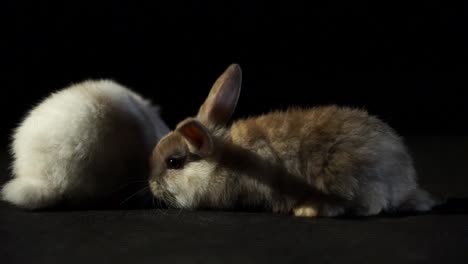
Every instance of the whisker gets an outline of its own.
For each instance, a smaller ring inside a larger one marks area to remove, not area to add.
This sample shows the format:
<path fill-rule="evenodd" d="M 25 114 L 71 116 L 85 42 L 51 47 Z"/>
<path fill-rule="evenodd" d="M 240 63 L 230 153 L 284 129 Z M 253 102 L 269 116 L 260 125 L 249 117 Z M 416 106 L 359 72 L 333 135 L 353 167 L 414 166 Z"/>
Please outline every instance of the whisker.
<path fill-rule="evenodd" d="M 175 197 L 170 193 L 166 192 L 165 195 L 165 201 L 166 199 L 169 203 L 169 206 L 172 207 L 178 207 L 177 205 L 178 203 Z"/>
<path fill-rule="evenodd" d="M 163 214 L 167 214 L 162 207 L 161 201 L 158 199 L 156 199 L 153 195 L 153 205 L 157 212 L 161 212 Z M 158 204 L 158 206 L 156 206 L 156 201 Z"/>
<path fill-rule="evenodd" d="M 165 209 L 157 209 L 158 212 L 160 212 L 165 215 L 169 215 L 167 213 L 167 210 Z"/>
<path fill-rule="evenodd" d="M 137 191 L 128 197 L 119 204 L 121 205 L 129 200 L 133 197 L 143 192 L 144 191 L 149 191 L 149 186 L 146 186 L 141 189 Z"/>
<path fill-rule="evenodd" d="M 180 217 L 183 210 L 182 208 L 179 208 L 177 213 L 176 217 Z"/>
<path fill-rule="evenodd" d="M 115 193 L 123 189 L 135 184 L 140 183 L 144 183 L 146 186 L 147 182 L 148 181 L 130 181 L 123 184 L 118 187 L 113 191 L 110 193 Z"/>

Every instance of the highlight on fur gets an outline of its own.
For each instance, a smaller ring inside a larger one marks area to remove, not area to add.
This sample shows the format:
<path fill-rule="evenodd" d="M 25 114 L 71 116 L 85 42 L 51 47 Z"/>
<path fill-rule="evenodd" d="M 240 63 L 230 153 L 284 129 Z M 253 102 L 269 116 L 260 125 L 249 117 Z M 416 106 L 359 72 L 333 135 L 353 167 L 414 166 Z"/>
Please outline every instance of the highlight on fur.
<path fill-rule="evenodd" d="M 233 64 L 216 81 L 196 117 L 186 119 L 160 141 L 153 151 L 149 181 L 152 193 L 171 207 L 193 209 L 203 208 L 224 209 L 239 207 L 258 208 L 275 212 L 311 217 L 321 216 L 330 217 L 346 214 L 363 215 L 375 215 L 381 212 L 408 211 L 429 211 L 437 201 L 428 193 L 418 187 L 415 171 L 412 160 L 402 140 L 393 129 L 376 117 L 363 110 L 331 105 L 311 108 L 292 108 L 286 111 L 278 111 L 259 116 L 235 121 L 232 125 L 226 125 L 236 106 L 240 91 L 242 74 L 239 66 Z"/>
<path fill-rule="evenodd" d="M 6 183 L 1 192 L 3 200 L 24 208 L 35 209 L 45 208 L 60 204 L 71 206 L 83 206 L 87 204 L 104 203 L 121 187 L 147 174 L 147 157 L 158 140 L 170 131 L 159 115 L 158 108 L 134 92 L 110 80 L 91 80 L 76 84 L 52 94 L 31 110 L 13 133 L 11 148 L 13 159 L 12 169 L 13 179 Z"/>

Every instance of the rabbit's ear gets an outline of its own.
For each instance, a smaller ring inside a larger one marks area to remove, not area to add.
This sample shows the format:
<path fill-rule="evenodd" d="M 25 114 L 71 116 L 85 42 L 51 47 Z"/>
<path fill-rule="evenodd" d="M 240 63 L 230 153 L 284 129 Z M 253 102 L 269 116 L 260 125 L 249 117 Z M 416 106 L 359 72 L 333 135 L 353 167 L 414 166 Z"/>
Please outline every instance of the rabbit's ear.
<path fill-rule="evenodd" d="M 203 124 L 210 128 L 223 125 L 228 122 L 236 107 L 241 88 L 242 74 L 240 66 L 236 64 L 231 64 L 219 78 L 216 81 L 212 87 L 210 92 L 207 98 L 199 110 L 197 117 Z"/>
<path fill-rule="evenodd" d="M 188 118 L 177 125 L 176 129 L 188 142 L 190 151 L 200 156 L 205 157 L 211 154 L 213 149 L 213 145 L 212 138 L 209 131 L 197 120 L 193 118 Z"/>

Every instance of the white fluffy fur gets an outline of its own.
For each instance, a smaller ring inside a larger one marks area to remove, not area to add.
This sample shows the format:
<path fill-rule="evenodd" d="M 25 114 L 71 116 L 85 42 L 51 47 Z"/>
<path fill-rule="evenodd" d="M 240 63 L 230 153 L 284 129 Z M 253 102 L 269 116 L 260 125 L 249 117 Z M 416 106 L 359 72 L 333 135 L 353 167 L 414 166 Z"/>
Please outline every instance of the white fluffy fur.
<path fill-rule="evenodd" d="M 151 150 L 159 139 L 168 132 L 168 128 L 160 118 L 157 109 L 137 94 L 114 82 L 108 80 L 86 81 L 69 87 L 51 95 L 34 108 L 14 132 L 12 146 L 14 178 L 2 188 L 2 198 L 18 206 L 33 209 L 48 207 L 63 201 L 73 204 L 79 204 L 104 197 L 126 183 L 132 174 L 143 172 Z"/>

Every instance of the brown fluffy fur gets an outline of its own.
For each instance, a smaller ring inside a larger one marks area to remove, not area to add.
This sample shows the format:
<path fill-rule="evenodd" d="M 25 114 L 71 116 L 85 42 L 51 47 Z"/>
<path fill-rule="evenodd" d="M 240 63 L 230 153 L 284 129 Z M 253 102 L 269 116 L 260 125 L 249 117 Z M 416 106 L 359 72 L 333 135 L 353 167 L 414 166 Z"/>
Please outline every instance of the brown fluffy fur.
<path fill-rule="evenodd" d="M 349 213 L 360 215 L 371 215 L 393 210 L 429 210 L 435 203 L 428 193 L 418 188 L 412 161 L 402 141 L 388 125 L 363 110 L 334 106 L 318 107 L 309 109 L 293 108 L 283 112 L 274 112 L 260 116 L 236 121 L 229 127 L 224 126 L 235 107 L 240 90 L 241 76 L 240 67 L 232 64 L 217 81 L 196 118 L 189 118 L 180 123 L 175 130 L 161 140 L 153 152 L 150 185 L 154 195 L 174 207 L 227 209 L 239 206 L 250 208 L 261 208 L 282 213 L 292 213 L 298 216 L 333 216 Z M 182 157 L 182 168 L 171 168 L 168 162 L 171 157 Z"/>

